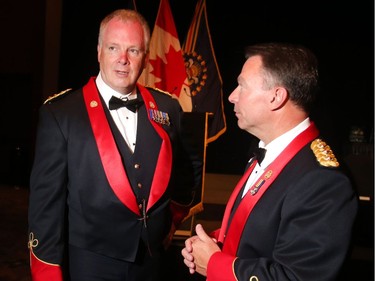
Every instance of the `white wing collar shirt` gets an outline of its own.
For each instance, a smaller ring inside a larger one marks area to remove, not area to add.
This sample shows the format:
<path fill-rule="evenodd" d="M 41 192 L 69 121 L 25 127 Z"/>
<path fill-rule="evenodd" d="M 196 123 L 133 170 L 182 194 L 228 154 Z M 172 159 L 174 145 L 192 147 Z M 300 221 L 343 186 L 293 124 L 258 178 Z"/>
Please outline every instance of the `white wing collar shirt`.
<path fill-rule="evenodd" d="M 115 110 L 109 110 L 112 117 L 114 121 L 128 145 L 133 153 L 135 148 L 136 143 L 137 123 L 137 112 L 133 112 L 125 107 L 122 107 Z M 99 73 L 96 79 L 96 84 L 101 95 L 108 109 L 109 107 L 109 101 L 112 96 L 122 99 L 128 98 L 129 99 L 133 99 L 138 98 L 136 94 L 131 96 L 131 93 L 124 95 L 119 93 L 108 86 L 103 80 L 100 73 Z"/>
<path fill-rule="evenodd" d="M 246 183 L 242 196 L 243 197 L 251 187 L 259 178 L 265 170 L 277 157 L 288 145 L 291 141 L 303 131 L 309 127 L 310 123 L 309 117 L 305 119 L 305 120 L 292 129 L 275 139 L 266 146 L 265 146 L 263 141 L 260 140 L 258 147 L 266 149 L 266 153 L 264 158 L 260 165 L 257 163 L 253 171 L 249 177 Z M 251 158 L 249 162 L 253 159 Z"/>

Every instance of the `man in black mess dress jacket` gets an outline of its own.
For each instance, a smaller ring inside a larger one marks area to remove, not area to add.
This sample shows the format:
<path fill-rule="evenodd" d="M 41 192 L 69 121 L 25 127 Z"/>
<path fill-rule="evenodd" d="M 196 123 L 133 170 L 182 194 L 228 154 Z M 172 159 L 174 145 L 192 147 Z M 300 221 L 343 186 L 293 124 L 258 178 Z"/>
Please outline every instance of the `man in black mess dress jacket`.
<path fill-rule="evenodd" d="M 174 231 L 188 212 L 196 189 L 201 183 L 202 160 L 197 153 L 196 147 L 188 147 L 186 143 L 193 143 L 183 137 L 181 126 L 183 113 L 177 100 L 159 90 L 147 88 L 135 83 L 144 66 L 148 46 L 149 30 L 144 21 L 135 11 L 120 10 L 103 20 L 99 37 L 98 56 L 101 68 L 98 77 L 91 77 L 83 88 L 58 94 L 47 100 L 40 110 L 34 162 L 31 177 L 29 215 L 29 245 L 33 280 L 89 280 L 94 277 L 100 280 L 159 280 L 164 249 L 169 244 Z M 135 116 L 137 125 L 135 143 L 127 144 L 114 118 L 116 109 L 108 109 L 112 96 L 129 94 L 128 99 L 135 97 L 142 102 L 135 112 L 126 112 Z M 121 85 L 117 88 L 110 86 L 112 81 Z M 127 86 L 127 79 L 132 81 Z"/>

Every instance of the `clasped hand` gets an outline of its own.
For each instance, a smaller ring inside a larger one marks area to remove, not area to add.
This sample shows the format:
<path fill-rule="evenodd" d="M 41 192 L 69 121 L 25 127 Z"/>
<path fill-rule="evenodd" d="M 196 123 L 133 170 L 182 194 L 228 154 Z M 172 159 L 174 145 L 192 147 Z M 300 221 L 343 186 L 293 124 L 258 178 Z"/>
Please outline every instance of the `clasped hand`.
<path fill-rule="evenodd" d="M 203 228 L 201 224 L 196 224 L 195 230 L 197 235 L 193 236 L 189 238 L 185 241 L 185 248 L 182 249 L 181 253 L 184 258 L 184 264 L 189 268 L 189 272 L 192 274 L 196 272 L 204 276 L 207 276 L 207 265 L 212 255 L 216 252 L 221 251 L 218 245 L 216 240 L 208 235 Z"/>

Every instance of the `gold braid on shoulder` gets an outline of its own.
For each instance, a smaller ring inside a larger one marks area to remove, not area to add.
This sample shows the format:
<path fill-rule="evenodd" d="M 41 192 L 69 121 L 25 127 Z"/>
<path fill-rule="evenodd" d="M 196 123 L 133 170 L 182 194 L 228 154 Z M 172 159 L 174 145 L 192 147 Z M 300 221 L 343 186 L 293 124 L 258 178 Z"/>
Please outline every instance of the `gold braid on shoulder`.
<path fill-rule="evenodd" d="M 59 97 L 72 90 L 72 88 L 69 88 L 53 95 L 48 97 L 44 102 L 43 104 L 45 104 L 53 100 L 58 97 Z"/>
<path fill-rule="evenodd" d="M 338 167 L 339 163 L 329 145 L 326 144 L 323 140 L 319 139 L 315 139 L 311 144 L 311 148 L 315 155 L 317 160 L 322 166 L 329 167 Z"/>
<path fill-rule="evenodd" d="M 146 88 L 152 89 L 165 94 L 171 97 L 173 97 L 171 96 L 173 95 L 168 92 L 155 87 L 153 87 L 147 86 Z"/>

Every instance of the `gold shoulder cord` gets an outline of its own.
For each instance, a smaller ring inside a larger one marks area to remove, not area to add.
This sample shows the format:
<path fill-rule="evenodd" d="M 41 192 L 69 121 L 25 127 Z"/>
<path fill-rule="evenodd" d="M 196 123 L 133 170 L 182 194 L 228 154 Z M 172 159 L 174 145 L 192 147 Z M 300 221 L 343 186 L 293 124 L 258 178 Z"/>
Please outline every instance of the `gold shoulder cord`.
<path fill-rule="evenodd" d="M 155 90 L 165 94 L 171 97 L 173 96 L 168 92 L 155 87 L 148 87 L 154 89 Z"/>
<path fill-rule="evenodd" d="M 53 95 L 48 97 L 44 102 L 43 104 L 45 104 L 58 97 L 72 90 L 72 88 L 69 88 Z"/>
<path fill-rule="evenodd" d="M 310 146 L 316 157 L 318 162 L 323 166 L 328 167 L 338 167 L 339 163 L 329 145 L 326 144 L 323 140 L 319 139 L 315 139 L 311 144 L 311 146 Z"/>

